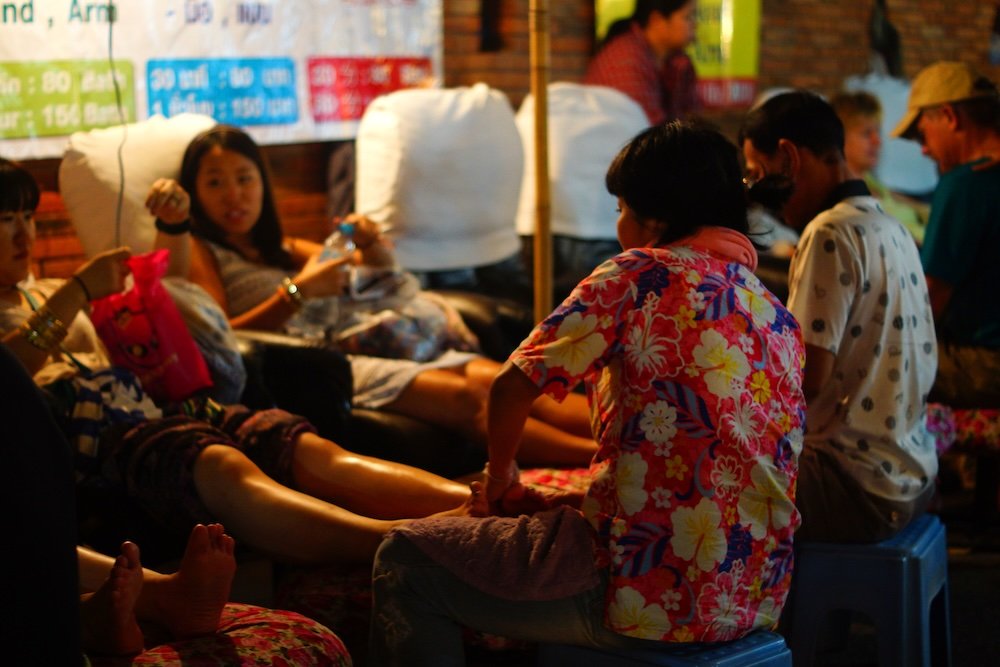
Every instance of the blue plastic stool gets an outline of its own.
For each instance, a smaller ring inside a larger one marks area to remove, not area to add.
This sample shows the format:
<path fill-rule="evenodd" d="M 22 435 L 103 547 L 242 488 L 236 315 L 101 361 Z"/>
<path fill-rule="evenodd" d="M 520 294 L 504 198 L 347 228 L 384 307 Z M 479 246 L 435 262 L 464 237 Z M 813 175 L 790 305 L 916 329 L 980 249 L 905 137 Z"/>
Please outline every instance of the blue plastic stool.
<path fill-rule="evenodd" d="M 951 665 L 950 620 L 948 594 L 947 551 L 945 528 L 935 515 L 923 515 L 890 539 L 874 544 L 797 543 L 791 596 L 784 613 L 790 615 L 786 637 L 797 667 L 815 664 L 821 630 L 832 611 L 858 611 L 866 614 L 875 622 L 879 667 Z"/>
<path fill-rule="evenodd" d="M 791 653 L 780 635 L 771 632 L 760 630 L 734 641 L 716 644 L 683 646 L 679 644 L 672 644 L 669 652 L 658 651 L 654 648 L 625 650 L 600 649 L 558 644 L 544 644 L 539 647 L 536 663 L 538 667 L 637 667 L 648 665 L 667 667 L 792 667 Z"/>

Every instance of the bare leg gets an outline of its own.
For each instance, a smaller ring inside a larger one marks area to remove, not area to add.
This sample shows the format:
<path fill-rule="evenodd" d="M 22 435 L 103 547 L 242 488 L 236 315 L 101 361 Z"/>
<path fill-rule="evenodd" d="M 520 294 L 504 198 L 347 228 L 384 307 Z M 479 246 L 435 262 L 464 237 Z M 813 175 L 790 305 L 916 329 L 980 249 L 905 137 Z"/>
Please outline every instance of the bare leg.
<path fill-rule="evenodd" d="M 464 374 L 439 370 L 430 370 L 419 374 L 395 401 L 386 406 L 387 410 L 400 413 L 460 432 L 467 438 L 486 445 L 486 397 L 481 395 L 482 385 L 470 383 Z M 526 422 L 518 457 L 521 463 L 531 465 L 587 466 L 598 448 L 591 437 L 575 435 L 532 417 Z"/>
<path fill-rule="evenodd" d="M 167 628 L 173 638 L 183 638 L 214 633 L 218 627 L 222 610 L 228 598 L 236 565 L 233 553 L 235 543 L 220 524 L 200 525 L 193 527 L 178 571 L 172 574 L 153 573 L 147 577 L 146 587 L 137 610 L 141 618 L 151 620 Z"/>
<path fill-rule="evenodd" d="M 143 586 L 143 570 L 140 563 L 138 546 L 126 541 L 122 546 L 122 552 L 114 562 L 107 578 L 97 591 L 81 596 L 81 635 L 84 648 L 93 652 L 117 655 L 128 655 L 140 652 L 144 649 L 143 634 L 137 623 L 135 612 L 136 604 Z"/>
<path fill-rule="evenodd" d="M 573 435 L 588 439 L 592 438 L 589 407 L 585 395 L 571 392 L 561 403 L 543 394 L 532 404 L 531 415 L 542 422 Z M 470 386 L 476 394 L 486 401 L 490 386 L 502 367 L 501 363 L 485 358 L 476 358 L 464 367 L 463 372 Z"/>
<path fill-rule="evenodd" d="M 283 486 L 267 476 L 238 450 L 224 445 L 212 445 L 205 449 L 196 461 L 194 471 L 195 484 L 200 497 L 210 512 L 221 520 L 242 543 L 285 562 L 307 564 L 341 562 L 365 562 L 371 560 L 384 535 L 390 528 L 403 523 L 405 519 L 385 520 L 359 515 L 333 504 Z M 465 504 L 442 514 L 449 515 L 471 514 L 477 501 L 467 491 Z"/>
<path fill-rule="evenodd" d="M 421 517 L 454 509 L 464 504 L 470 497 L 469 487 L 414 467 L 352 453 L 332 442 L 311 433 L 305 433 L 300 437 L 295 450 L 292 469 L 296 486 L 300 491 L 365 516 L 381 519 L 397 519 Z"/>

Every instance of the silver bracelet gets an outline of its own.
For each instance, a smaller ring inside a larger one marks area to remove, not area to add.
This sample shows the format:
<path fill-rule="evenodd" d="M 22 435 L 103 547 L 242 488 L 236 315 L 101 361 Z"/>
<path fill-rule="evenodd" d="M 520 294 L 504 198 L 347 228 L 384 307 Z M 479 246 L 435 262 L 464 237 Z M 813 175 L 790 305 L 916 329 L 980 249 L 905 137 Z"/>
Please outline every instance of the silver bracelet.
<path fill-rule="evenodd" d="M 490 465 L 488 461 L 484 468 L 483 471 L 487 478 L 493 481 L 507 483 L 511 483 L 516 482 L 519 478 L 519 470 L 516 461 L 512 462 L 509 476 L 504 478 L 494 476 L 490 471 Z"/>

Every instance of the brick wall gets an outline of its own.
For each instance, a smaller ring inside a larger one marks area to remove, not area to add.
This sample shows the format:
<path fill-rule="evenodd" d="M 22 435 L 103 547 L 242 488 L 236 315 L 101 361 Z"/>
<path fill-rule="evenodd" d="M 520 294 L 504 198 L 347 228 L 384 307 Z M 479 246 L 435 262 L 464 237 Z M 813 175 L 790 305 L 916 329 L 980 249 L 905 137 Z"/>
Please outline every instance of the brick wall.
<path fill-rule="evenodd" d="M 867 25 L 873 2 L 869 0 L 763 0 L 763 10 L 760 83 L 763 87 L 788 85 L 810 87 L 824 93 L 835 92 L 846 76 L 866 71 L 868 63 Z M 988 44 L 996 10 L 994 0 L 887 0 L 888 17 L 900 34 L 905 75 L 911 77 L 928 64 L 941 59 L 963 60 L 972 63 L 996 81 L 1000 76 L 1000 67 L 988 65 Z"/>
<path fill-rule="evenodd" d="M 873 0 L 763 0 L 759 84 L 761 89 L 778 86 L 807 87 L 827 95 L 836 91 L 845 77 L 867 71 L 869 58 L 867 28 Z M 494 53 L 478 53 L 480 0 L 444 0 L 445 42 L 445 84 L 452 87 L 483 81 L 506 92 L 516 107 L 529 89 L 528 52 L 528 0 L 481 0 L 500 3 L 502 50 Z M 910 78 L 924 66 L 938 59 L 954 59 L 970 61 L 995 80 L 1000 80 L 1000 67 L 989 66 L 987 52 L 995 11 L 994 0 L 888 0 L 888 17 L 900 32 L 905 72 Z M 593 0 L 549 0 L 552 68 L 550 80 L 580 81 L 593 48 Z M 726 129 L 738 124 L 739 112 L 713 115 Z"/>
<path fill-rule="evenodd" d="M 483 81 L 507 93 L 516 108 L 530 89 L 529 0 L 444 0 L 444 65 L 446 86 L 463 86 Z M 548 0 L 551 72 L 550 81 L 578 81 L 583 75 L 593 47 L 594 2 L 588 0 Z M 482 2 L 499 2 L 501 50 L 492 52 L 480 52 L 480 7 Z"/>

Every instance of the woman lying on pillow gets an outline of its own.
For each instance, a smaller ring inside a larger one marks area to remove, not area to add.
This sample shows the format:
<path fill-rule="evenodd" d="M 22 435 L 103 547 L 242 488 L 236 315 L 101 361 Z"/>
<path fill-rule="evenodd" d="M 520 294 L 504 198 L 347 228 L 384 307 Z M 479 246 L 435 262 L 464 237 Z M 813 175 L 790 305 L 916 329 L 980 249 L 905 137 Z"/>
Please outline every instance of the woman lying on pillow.
<path fill-rule="evenodd" d="M 79 483 L 107 486 L 181 541 L 196 523 L 223 522 L 241 543 L 282 560 L 301 563 L 362 562 L 370 559 L 384 532 L 406 519 L 444 512 L 462 514 L 483 510 L 477 494 L 466 486 L 408 466 L 354 454 L 317 435 L 306 419 L 278 410 L 252 412 L 241 406 L 222 406 L 202 398 L 162 411 L 147 397 L 137 379 L 128 372 L 110 367 L 109 356 L 86 314 L 87 302 L 123 290 L 128 249 L 111 250 L 93 257 L 68 280 L 29 280 L 30 259 L 35 237 L 34 212 L 39 200 L 39 188 L 27 170 L 0 158 L 0 337 L 38 383 L 47 387 L 62 425 L 75 448 Z"/>
<path fill-rule="evenodd" d="M 368 305 L 342 296 L 348 288 L 344 270 L 347 260 L 369 267 L 393 266 L 393 258 L 376 225 L 359 216 L 351 219 L 355 226 L 356 257 L 326 260 L 321 257 L 323 246 L 306 240 L 283 238 L 264 157 L 249 135 L 231 126 L 219 125 L 197 136 L 187 148 L 178 180 L 160 179 L 151 187 L 146 206 L 157 219 L 157 246 L 171 249 L 171 274 L 189 278 L 210 293 L 227 313 L 234 328 L 313 332 L 319 326 L 335 346 L 353 320 L 352 314 Z M 351 355 L 355 406 L 394 411 L 459 432 L 473 440 L 485 443 L 485 396 L 500 364 L 467 352 L 445 349 L 431 361 L 423 362 L 391 357 L 393 346 L 374 356 Z M 585 398 L 575 394 L 561 404 L 544 397 L 535 402 L 522 442 L 521 460 L 532 464 L 586 466 L 597 449 L 591 435 Z"/>

